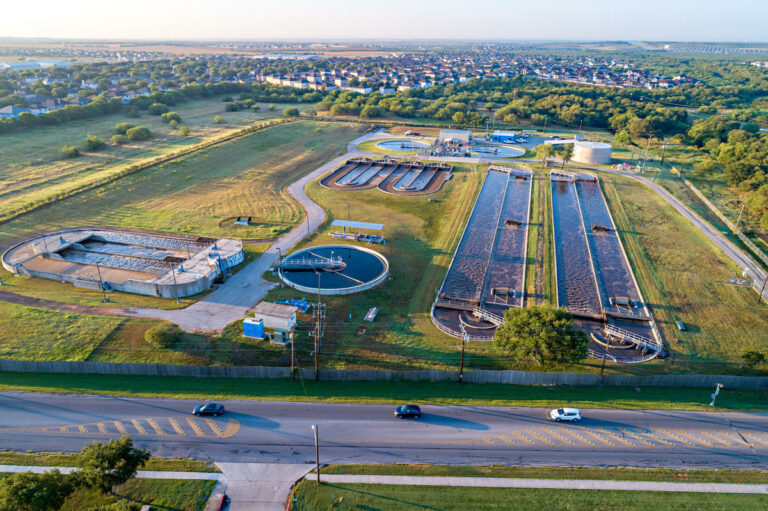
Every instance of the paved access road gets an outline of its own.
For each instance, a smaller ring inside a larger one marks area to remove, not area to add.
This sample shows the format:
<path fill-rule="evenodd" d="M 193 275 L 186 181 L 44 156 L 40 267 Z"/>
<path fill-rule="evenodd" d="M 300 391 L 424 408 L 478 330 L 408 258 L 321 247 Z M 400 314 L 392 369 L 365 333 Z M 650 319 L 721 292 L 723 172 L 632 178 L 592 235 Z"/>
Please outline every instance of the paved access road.
<path fill-rule="evenodd" d="M 46 451 L 77 451 L 88 441 L 109 439 L 128 432 L 138 444 L 161 456 L 181 456 L 220 461 L 307 463 L 315 460 L 311 424 L 319 424 L 322 463 L 383 462 L 418 462 L 433 463 L 600 466 L 749 468 L 768 469 L 768 414 L 735 414 L 652 411 L 583 410 L 585 419 L 578 425 L 547 422 L 544 409 L 522 408 L 424 406 L 422 420 L 396 420 L 393 415 L 394 406 L 241 401 L 224 403 L 230 413 L 220 418 L 196 418 L 189 413 L 197 402 L 183 400 L 72 396 L 22 393 L 0 393 L 0 449 Z"/>

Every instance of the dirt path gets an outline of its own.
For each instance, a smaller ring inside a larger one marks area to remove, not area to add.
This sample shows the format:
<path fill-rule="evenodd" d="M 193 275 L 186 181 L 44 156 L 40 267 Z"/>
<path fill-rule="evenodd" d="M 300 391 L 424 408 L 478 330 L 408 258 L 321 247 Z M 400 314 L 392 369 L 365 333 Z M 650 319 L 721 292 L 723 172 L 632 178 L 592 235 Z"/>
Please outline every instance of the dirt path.
<path fill-rule="evenodd" d="M 26 306 L 43 309 L 92 315 L 131 317 L 135 315 L 135 312 L 129 308 L 102 306 L 93 306 L 67 303 L 21 295 L 12 292 L 4 291 L 0 287 L 0 301 Z"/>

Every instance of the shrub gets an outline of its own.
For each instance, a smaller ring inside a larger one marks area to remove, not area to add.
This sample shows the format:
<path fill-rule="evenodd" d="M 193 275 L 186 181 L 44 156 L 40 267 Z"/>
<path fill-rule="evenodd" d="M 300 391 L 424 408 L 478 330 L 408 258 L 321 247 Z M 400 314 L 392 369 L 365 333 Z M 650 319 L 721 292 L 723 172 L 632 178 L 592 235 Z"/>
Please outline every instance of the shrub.
<path fill-rule="evenodd" d="M 148 127 L 142 126 L 137 126 L 127 130 L 126 135 L 129 140 L 145 140 L 151 137 L 151 132 Z"/>
<path fill-rule="evenodd" d="M 225 106 L 225 110 L 226 112 L 237 111 L 241 109 L 241 106 L 239 102 L 227 102 Z"/>
<path fill-rule="evenodd" d="M 63 146 L 61 149 L 61 153 L 63 157 L 68 158 L 74 158 L 79 156 L 80 152 L 77 146 Z"/>
<path fill-rule="evenodd" d="M 270 104 L 268 107 L 269 112 L 270 111 L 272 111 L 276 110 L 276 106 L 274 104 Z"/>
<path fill-rule="evenodd" d="M 105 147 L 106 143 L 100 138 L 94 135 L 89 135 L 86 136 L 84 147 L 87 150 L 91 151 L 95 151 Z"/>
<path fill-rule="evenodd" d="M 218 124 L 222 124 L 226 122 L 224 118 L 222 116 L 218 115 L 217 114 L 214 118 L 214 122 Z"/>
<path fill-rule="evenodd" d="M 251 110 L 255 112 L 259 112 L 261 109 L 262 108 L 258 105 L 252 105 L 251 108 Z"/>
<path fill-rule="evenodd" d="M 153 327 L 147 330 L 144 335 L 144 339 L 146 343 L 154 347 L 161 348 L 168 348 L 174 345 L 181 337 L 181 331 L 176 325 L 170 324 L 162 324 Z"/>
<path fill-rule="evenodd" d="M 179 123 L 183 122 L 179 114 L 175 112 L 166 112 L 161 115 L 161 118 L 163 122 L 169 123 L 174 120 L 178 123 Z"/>
<path fill-rule="evenodd" d="M 120 134 L 118 135 L 113 135 L 110 140 L 110 144 L 111 143 L 115 145 L 120 145 L 124 144 L 128 142 L 128 137 L 125 135 Z"/>
<path fill-rule="evenodd" d="M 190 134 L 190 130 L 189 127 L 185 126 L 181 126 L 178 131 L 181 136 L 187 136 Z"/>
<path fill-rule="evenodd" d="M 283 117 L 298 117 L 300 114 L 298 108 L 294 107 L 288 107 L 283 110 Z"/>
<path fill-rule="evenodd" d="M 130 129 L 136 126 L 135 124 L 129 123 L 120 123 L 115 126 L 115 130 L 117 134 L 124 134 Z"/>
<path fill-rule="evenodd" d="M 175 129 L 179 126 L 179 122 L 174 119 L 169 122 L 169 127 L 170 125 L 171 129 Z"/>
<path fill-rule="evenodd" d="M 126 116 L 133 118 L 139 118 L 141 115 L 139 109 L 134 106 L 135 107 L 129 107 L 126 112 Z"/>
<path fill-rule="evenodd" d="M 153 104 L 149 106 L 148 111 L 149 114 L 154 115 L 160 115 L 165 113 L 169 111 L 169 107 L 161 103 L 153 103 Z"/>

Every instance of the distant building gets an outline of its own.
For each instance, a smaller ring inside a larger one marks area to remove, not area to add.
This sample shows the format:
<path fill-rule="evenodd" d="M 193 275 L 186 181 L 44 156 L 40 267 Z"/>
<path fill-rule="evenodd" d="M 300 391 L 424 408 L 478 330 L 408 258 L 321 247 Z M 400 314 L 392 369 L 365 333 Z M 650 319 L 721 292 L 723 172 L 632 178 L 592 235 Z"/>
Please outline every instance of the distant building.
<path fill-rule="evenodd" d="M 14 118 L 18 117 L 21 113 L 25 112 L 32 113 L 30 109 L 20 107 L 11 105 L 0 108 L 0 118 Z"/>

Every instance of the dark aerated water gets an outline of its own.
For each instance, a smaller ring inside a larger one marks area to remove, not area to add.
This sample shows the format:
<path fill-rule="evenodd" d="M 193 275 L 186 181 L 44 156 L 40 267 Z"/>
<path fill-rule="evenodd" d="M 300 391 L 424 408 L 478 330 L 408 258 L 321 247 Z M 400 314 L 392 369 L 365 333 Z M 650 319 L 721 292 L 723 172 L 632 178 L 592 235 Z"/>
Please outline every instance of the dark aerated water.
<path fill-rule="evenodd" d="M 347 267 L 339 273 L 320 271 L 320 289 L 343 289 L 357 286 L 374 280 L 384 272 L 385 266 L 383 261 L 374 255 L 358 249 L 351 245 L 347 247 L 313 247 L 288 256 L 287 259 L 300 259 L 310 257 L 336 258 L 340 256 Z M 300 286 L 318 288 L 318 273 L 313 270 L 282 269 L 282 273 L 285 279 Z"/>

